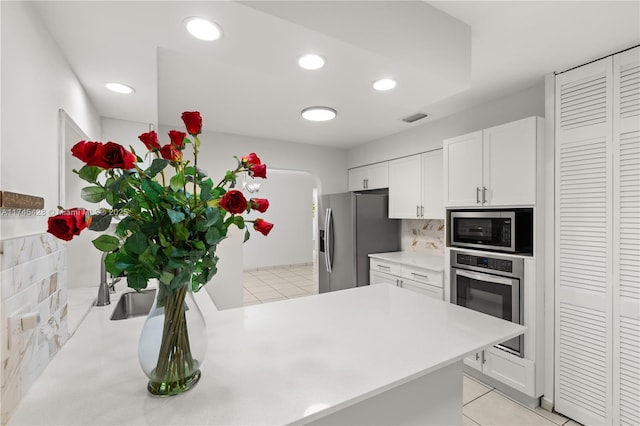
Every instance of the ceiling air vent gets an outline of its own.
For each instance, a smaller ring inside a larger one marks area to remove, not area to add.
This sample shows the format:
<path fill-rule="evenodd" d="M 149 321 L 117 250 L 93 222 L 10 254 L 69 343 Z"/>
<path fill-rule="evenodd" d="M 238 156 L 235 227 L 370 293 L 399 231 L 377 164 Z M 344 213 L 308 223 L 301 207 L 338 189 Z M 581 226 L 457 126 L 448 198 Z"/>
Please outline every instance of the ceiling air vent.
<path fill-rule="evenodd" d="M 421 113 L 417 113 L 412 115 L 411 115 L 402 119 L 402 121 L 406 122 L 407 123 L 412 123 L 419 120 L 427 117 L 427 114 Z"/>

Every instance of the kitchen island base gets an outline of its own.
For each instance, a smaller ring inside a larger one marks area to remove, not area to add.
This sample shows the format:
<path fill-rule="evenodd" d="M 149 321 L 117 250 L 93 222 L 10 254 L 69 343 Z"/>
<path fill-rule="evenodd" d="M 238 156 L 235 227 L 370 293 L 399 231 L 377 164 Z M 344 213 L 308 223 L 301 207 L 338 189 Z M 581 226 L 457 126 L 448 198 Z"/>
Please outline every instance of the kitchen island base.
<path fill-rule="evenodd" d="M 462 399 L 463 371 L 462 360 L 393 388 L 387 391 L 363 400 L 341 410 L 307 423 L 313 425 L 456 425 L 462 424 Z"/>

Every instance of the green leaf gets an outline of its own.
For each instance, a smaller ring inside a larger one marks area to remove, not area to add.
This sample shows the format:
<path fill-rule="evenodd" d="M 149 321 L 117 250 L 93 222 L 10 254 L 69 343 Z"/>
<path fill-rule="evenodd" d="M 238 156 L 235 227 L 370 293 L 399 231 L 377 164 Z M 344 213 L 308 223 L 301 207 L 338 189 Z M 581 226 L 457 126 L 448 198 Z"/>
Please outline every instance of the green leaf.
<path fill-rule="evenodd" d="M 174 229 L 176 238 L 180 241 L 187 241 L 189 237 L 190 233 L 188 228 L 182 223 L 175 223 L 174 225 Z"/>
<path fill-rule="evenodd" d="M 146 197 L 150 201 L 155 203 L 160 200 L 160 196 L 163 192 L 163 188 L 159 183 L 152 180 L 145 179 L 147 180 L 143 180 L 141 185 Z"/>
<path fill-rule="evenodd" d="M 88 227 L 90 230 L 99 232 L 107 230 L 111 222 L 113 215 L 106 213 L 99 213 L 101 214 L 91 215 L 91 223 Z"/>
<path fill-rule="evenodd" d="M 119 202 L 120 202 L 120 195 L 117 193 L 113 191 L 106 191 L 105 195 L 105 199 L 109 205 L 113 206 Z"/>
<path fill-rule="evenodd" d="M 180 191 L 184 189 L 185 181 L 184 175 L 180 174 L 175 174 L 170 180 L 170 186 L 175 192 Z"/>
<path fill-rule="evenodd" d="M 148 245 L 147 238 L 144 233 L 134 233 L 128 237 L 124 245 L 127 252 L 134 254 L 141 254 L 147 249 Z"/>
<path fill-rule="evenodd" d="M 97 179 L 103 169 L 97 166 L 93 166 L 85 165 L 79 170 L 78 174 L 80 178 L 90 183 L 97 183 Z"/>
<path fill-rule="evenodd" d="M 145 172 L 148 176 L 152 178 L 155 176 L 165 168 L 169 163 L 169 161 L 164 159 L 158 159 L 158 158 L 153 160 L 151 166 L 145 170 Z"/>
<path fill-rule="evenodd" d="M 213 183 L 211 179 L 207 179 L 203 181 L 202 181 L 200 185 L 201 190 L 200 194 L 200 198 L 204 203 L 212 198 L 212 193 Z"/>
<path fill-rule="evenodd" d="M 250 233 L 248 229 L 248 227 L 245 231 L 243 243 L 249 240 L 250 238 Z"/>
<path fill-rule="evenodd" d="M 174 274 L 171 273 L 166 271 L 163 271 L 161 274 L 159 279 L 161 283 L 168 285 L 169 285 L 172 279 L 174 278 Z"/>
<path fill-rule="evenodd" d="M 135 273 L 130 273 L 128 274 L 127 275 L 127 282 L 129 287 L 131 288 L 140 290 L 146 288 L 147 284 L 147 279 L 143 274 Z"/>
<path fill-rule="evenodd" d="M 97 203 L 101 201 L 105 198 L 106 193 L 105 189 L 99 186 L 92 186 L 88 187 L 82 188 L 81 193 L 81 198 L 86 201 L 93 203 Z"/>
<path fill-rule="evenodd" d="M 118 267 L 116 262 L 118 256 L 121 252 L 112 252 L 107 255 L 105 259 L 105 268 L 112 276 L 118 276 L 126 269 Z"/>
<path fill-rule="evenodd" d="M 245 226 L 244 218 L 243 217 L 238 215 L 239 216 L 233 216 L 233 222 L 239 229 L 243 229 Z"/>
<path fill-rule="evenodd" d="M 101 236 L 92 241 L 93 245 L 99 250 L 105 252 L 110 252 L 115 250 L 119 248 L 120 243 L 119 239 L 113 236 L 109 235 L 101 235 Z"/>
<path fill-rule="evenodd" d="M 222 221 L 223 217 L 221 213 L 217 208 L 207 207 L 205 210 L 205 217 L 207 218 L 206 227 L 209 227 L 217 224 Z"/>
<path fill-rule="evenodd" d="M 172 223 L 177 223 L 181 222 L 185 220 L 185 214 L 181 212 L 171 209 L 167 209 L 166 211 Z"/>
<path fill-rule="evenodd" d="M 210 245 L 216 245 L 221 241 L 225 239 L 226 237 L 219 229 L 215 227 L 212 227 L 206 232 L 205 237 L 206 242 Z"/>

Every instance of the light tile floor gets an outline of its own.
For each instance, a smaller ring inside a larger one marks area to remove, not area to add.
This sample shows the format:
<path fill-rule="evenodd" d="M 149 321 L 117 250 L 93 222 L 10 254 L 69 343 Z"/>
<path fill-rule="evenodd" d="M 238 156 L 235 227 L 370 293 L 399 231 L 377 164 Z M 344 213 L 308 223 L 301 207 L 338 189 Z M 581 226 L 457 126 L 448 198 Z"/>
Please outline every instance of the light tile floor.
<path fill-rule="evenodd" d="M 499 391 L 465 375 L 463 383 L 463 424 L 473 426 L 579 426 L 579 424 L 563 416 L 539 408 L 532 410 L 510 399 Z M 293 265 L 244 271 L 243 294 L 244 306 L 261 303 L 265 303 L 297 297 L 305 296 L 318 293 L 318 283 L 317 262 L 313 264 Z"/>
<path fill-rule="evenodd" d="M 268 268 L 263 268 L 245 271 L 243 277 L 243 302 L 245 306 L 260 303 L 265 303 L 269 302 L 314 294 L 318 294 L 318 287 L 317 268 L 311 263 Z"/>

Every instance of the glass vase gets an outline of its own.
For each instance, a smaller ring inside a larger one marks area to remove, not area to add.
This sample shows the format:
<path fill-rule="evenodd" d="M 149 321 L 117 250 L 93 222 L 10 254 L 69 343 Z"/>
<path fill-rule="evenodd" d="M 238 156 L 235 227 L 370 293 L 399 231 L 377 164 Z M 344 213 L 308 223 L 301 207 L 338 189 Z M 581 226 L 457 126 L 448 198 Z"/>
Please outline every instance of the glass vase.
<path fill-rule="evenodd" d="M 140 365 L 149 379 L 147 389 L 153 396 L 172 396 L 186 392 L 196 384 L 201 376 L 200 367 L 206 353 L 207 339 L 205 321 L 191 290 L 191 283 L 187 283 L 182 287 L 172 291 L 159 282 L 154 303 L 145 322 L 139 339 L 138 354 Z"/>

